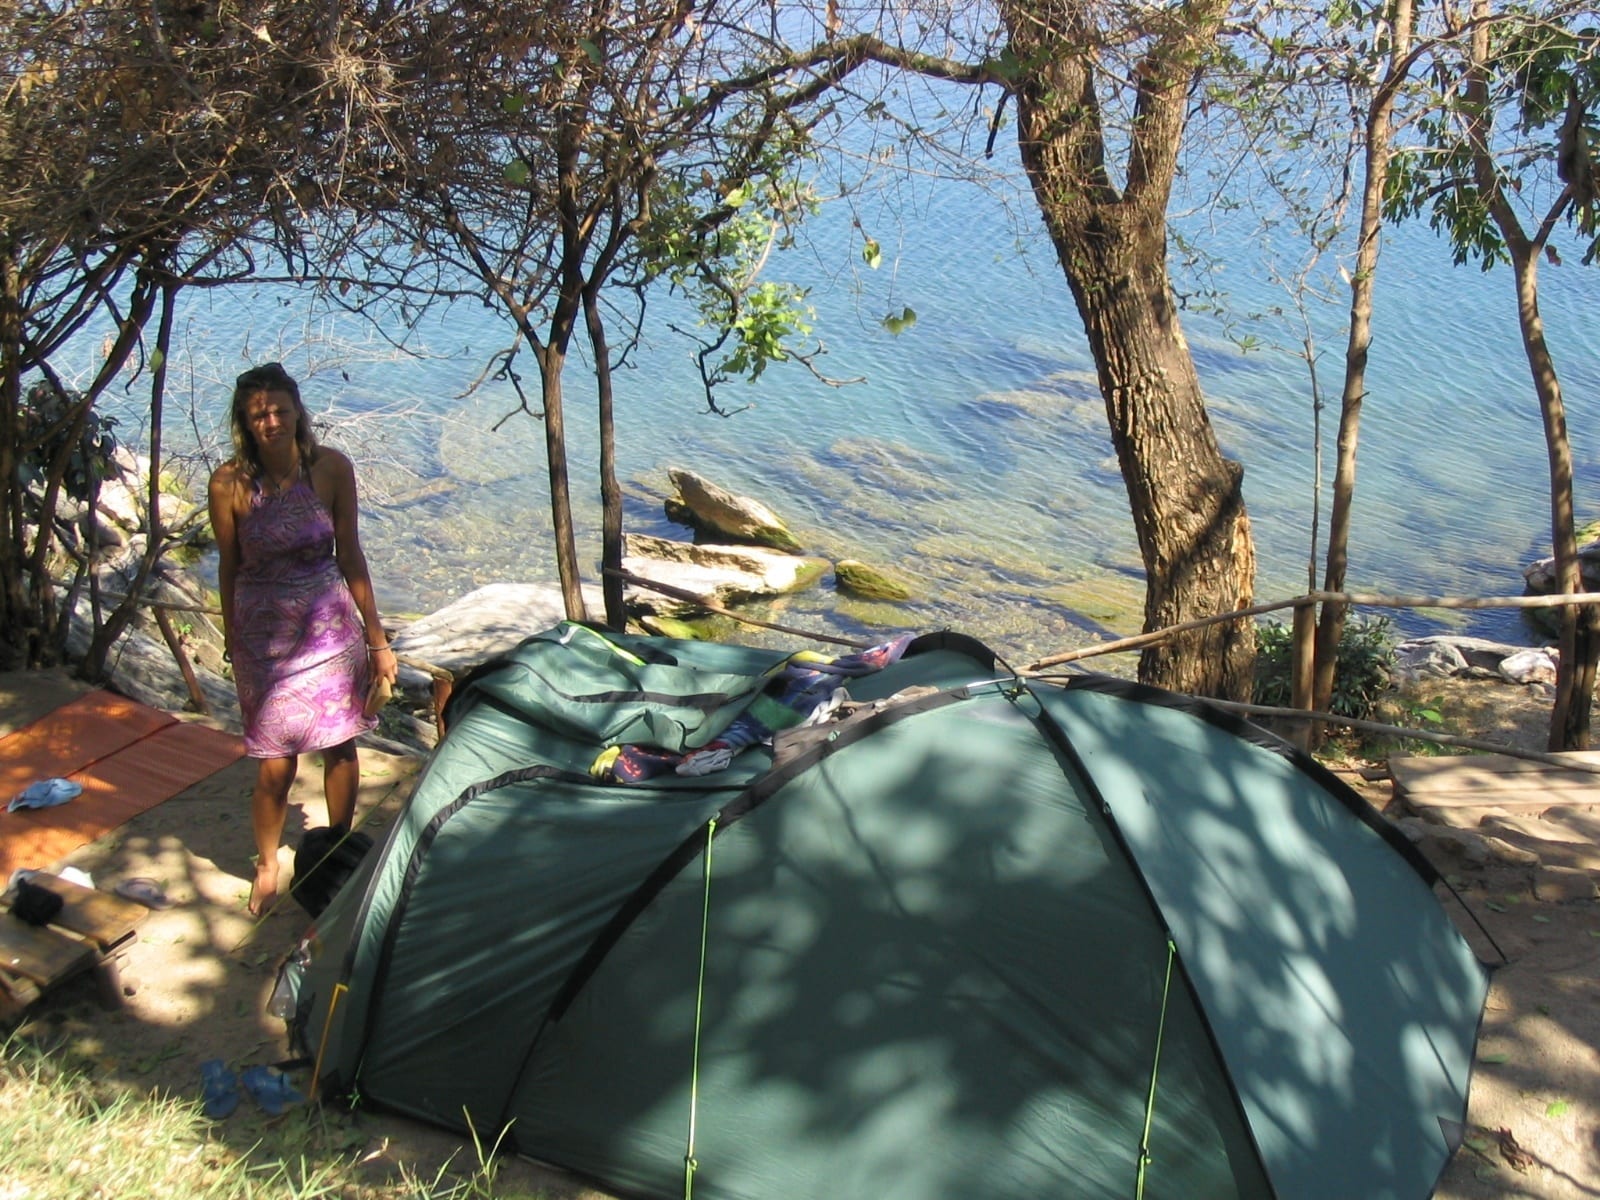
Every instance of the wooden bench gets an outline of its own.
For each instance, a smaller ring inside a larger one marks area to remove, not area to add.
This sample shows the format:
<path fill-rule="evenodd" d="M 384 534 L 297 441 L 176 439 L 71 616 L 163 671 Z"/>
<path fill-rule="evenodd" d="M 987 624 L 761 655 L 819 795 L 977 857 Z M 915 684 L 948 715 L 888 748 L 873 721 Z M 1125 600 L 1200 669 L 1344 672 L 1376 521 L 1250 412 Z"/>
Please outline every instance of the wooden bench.
<path fill-rule="evenodd" d="M 16 1016 L 52 988 L 87 971 L 94 973 L 99 1001 L 107 1010 L 120 1006 L 124 992 L 122 958 L 137 939 L 137 927 L 150 911 L 143 905 L 42 872 L 34 872 L 30 881 L 59 895 L 64 905 L 46 926 L 29 924 L 9 912 L 16 894 L 13 888 L 0 897 L 0 1006 L 0 1016 Z"/>

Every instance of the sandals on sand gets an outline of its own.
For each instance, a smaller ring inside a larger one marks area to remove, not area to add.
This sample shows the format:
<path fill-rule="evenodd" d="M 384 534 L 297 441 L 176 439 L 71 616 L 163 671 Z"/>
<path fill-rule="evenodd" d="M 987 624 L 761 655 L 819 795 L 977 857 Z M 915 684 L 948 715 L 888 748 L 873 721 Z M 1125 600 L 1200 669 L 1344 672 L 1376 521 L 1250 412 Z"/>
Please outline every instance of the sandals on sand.
<path fill-rule="evenodd" d="M 135 877 L 117 883 L 113 890 L 118 895 L 156 910 L 161 910 L 170 907 L 172 903 L 158 883 L 152 879 L 144 877 Z"/>

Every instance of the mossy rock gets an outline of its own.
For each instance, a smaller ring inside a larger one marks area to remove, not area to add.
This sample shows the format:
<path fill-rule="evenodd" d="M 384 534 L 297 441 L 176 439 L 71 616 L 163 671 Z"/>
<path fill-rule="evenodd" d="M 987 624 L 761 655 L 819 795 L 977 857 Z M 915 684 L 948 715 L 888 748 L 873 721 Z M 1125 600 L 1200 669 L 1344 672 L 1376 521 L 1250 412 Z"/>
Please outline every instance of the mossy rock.
<path fill-rule="evenodd" d="M 1143 625 L 1144 585 L 1141 581 L 1119 573 L 1106 573 L 1060 582 L 1048 590 L 1047 597 L 1051 602 L 1119 637 L 1132 636 L 1142 632 Z"/>
<path fill-rule="evenodd" d="M 699 623 L 661 614 L 649 614 L 638 617 L 638 624 L 652 635 L 681 640 L 713 640 L 710 636 L 710 632 Z"/>
<path fill-rule="evenodd" d="M 845 559 L 836 563 L 834 568 L 837 586 L 840 591 L 860 599 L 890 601 L 909 601 L 913 594 L 910 585 L 892 573 L 853 559 Z"/>

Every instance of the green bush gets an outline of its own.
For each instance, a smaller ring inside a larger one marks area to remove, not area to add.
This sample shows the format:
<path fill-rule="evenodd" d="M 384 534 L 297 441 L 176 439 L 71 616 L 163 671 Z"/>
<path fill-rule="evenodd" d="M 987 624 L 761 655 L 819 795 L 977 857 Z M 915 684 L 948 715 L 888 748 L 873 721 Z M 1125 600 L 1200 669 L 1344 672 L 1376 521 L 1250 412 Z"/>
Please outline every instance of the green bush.
<path fill-rule="evenodd" d="M 1393 644 L 1387 617 L 1357 618 L 1346 620 L 1336 656 L 1336 670 L 1330 712 L 1355 719 L 1371 719 L 1383 694 L 1392 686 Z M 1254 697 L 1257 704 L 1288 707 L 1292 697 L 1292 626 L 1281 622 L 1263 622 L 1258 625 L 1258 647 L 1254 683 Z"/>
<path fill-rule="evenodd" d="M 82 402 L 81 394 L 61 391 L 45 383 L 37 383 L 29 388 L 18 414 L 18 439 L 22 452 L 18 472 L 26 482 L 42 486 L 50 464 L 71 436 L 70 410 Z M 115 458 L 118 443 L 112 431 L 117 420 L 90 409 L 75 445 L 71 449 L 62 481 L 62 489 L 77 502 L 87 502 L 96 493 L 101 482 L 117 473 Z"/>

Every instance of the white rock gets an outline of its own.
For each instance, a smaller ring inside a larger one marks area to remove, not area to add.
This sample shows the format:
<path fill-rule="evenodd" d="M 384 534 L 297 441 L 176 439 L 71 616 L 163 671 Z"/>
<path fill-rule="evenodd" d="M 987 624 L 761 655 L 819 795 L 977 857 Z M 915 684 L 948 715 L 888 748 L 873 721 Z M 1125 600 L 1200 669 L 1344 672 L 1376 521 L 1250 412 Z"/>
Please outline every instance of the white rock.
<path fill-rule="evenodd" d="M 823 577 L 832 565 L 825 559 L 781 553 L 753 546 L 699 545 L 642 535 L 626 534 L 622 570 L 695 596 L 697 601 L 726 606 L 747 600 L 801 590 Z M 693 603 L 631 584 L 627 594 L 628 603 L 655 612 L 671 613 L 694 607 Z"/>
<path fill-rule="evenodd" d="M 1558 667 L 1556 654 L 1548 648 L 1530 648 L 1509 655 L 1500 662 L 1498 669 L 1501 676 L 1512 683 L 1521 684 L 1552 684 L 1556 682 Z"/>
<path fill-rule="evenodd" d="M 478 588 L 450 604 L 401 628 L 391 641 L 396 654 L 443 668 L 458 677 L 487 659 L 511 649 L 527 637 L 550 628 L 566 618 L 561 588 L 553 584 L 494 583 Z M 409 688 L 427 687 L 431 677 L 422 669 L 402 663 L 400 667 L 400 683 Z M 583 597 L 592 616 L 603 612 L 604 603 L 600 588 L 586 586 Z"/>

